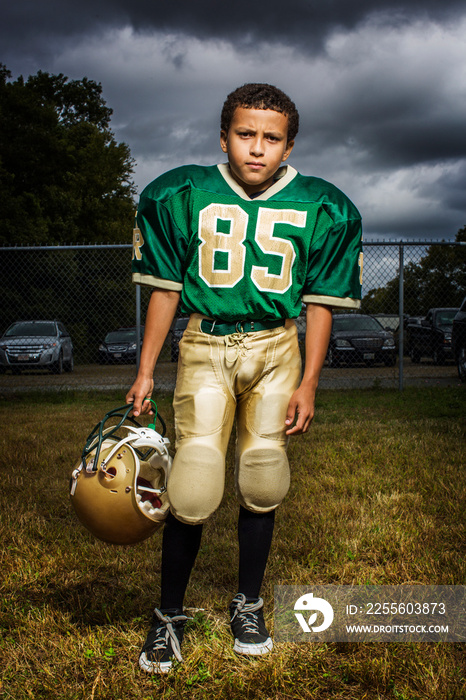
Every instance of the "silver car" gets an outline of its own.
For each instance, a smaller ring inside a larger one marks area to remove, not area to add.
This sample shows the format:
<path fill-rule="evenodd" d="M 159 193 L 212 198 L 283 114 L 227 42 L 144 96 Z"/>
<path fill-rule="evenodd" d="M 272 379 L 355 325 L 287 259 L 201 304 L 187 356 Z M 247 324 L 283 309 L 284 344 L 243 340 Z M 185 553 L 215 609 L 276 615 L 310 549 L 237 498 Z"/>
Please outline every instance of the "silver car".
<path fill-rule="evenodd" d="M 19 374 L 22 369 L 48 369 L 57 374 L 61 374 L 63 370 L 71 372 L 74 366 L 73 355 L 73 345 L 69 334 L 62 323 L 57 321 L 20 321 L 12 324 L 0 339 L 0 371 L 4 372 L 10 368 L 14 374 Z"/>

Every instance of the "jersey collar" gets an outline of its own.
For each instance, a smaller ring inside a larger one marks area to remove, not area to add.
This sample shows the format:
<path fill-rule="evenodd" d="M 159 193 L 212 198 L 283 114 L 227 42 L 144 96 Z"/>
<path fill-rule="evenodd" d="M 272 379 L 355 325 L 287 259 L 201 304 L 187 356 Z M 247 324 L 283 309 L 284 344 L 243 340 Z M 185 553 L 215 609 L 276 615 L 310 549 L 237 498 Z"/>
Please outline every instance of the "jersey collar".
<path fill-rule="evenodd" d="M 287 165 L 280 167 L 277 173 L 277 181 L 261 194 L 254 198 L 254 201 L 264 201 L 269 199 L 282 190 L 296 177 L 297 172 L 292 166 Z M 228 163 L 223 163 L 217 165 L 221 175 L 232 190 L 244 200 L 251 201 L 251 199 L 231 175 Z"/>

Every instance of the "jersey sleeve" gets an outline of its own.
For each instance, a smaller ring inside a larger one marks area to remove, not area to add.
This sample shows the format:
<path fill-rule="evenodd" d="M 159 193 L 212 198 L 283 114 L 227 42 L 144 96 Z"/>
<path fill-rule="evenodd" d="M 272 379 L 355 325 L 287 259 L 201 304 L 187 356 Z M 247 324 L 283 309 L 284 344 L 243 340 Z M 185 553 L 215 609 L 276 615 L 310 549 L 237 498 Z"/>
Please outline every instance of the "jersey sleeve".
<path fill-rule="evenodd" d="M 357 217 L 336 222 L 324 211 L 323 216 L 331 225 L 317 225 L 316 236 L 311 246 L 305 285 L 304 283 L 302 300 L 306 303 L 318 303 L 336 307 L 357 309 L 360 305 L 361 295 L 362 267 L 362 242 L 361 219 Z"/>
<path fill-rule="evenodd" d="M 149 196 L 145 196 L 143 191 L 140 199 L 133 236 L 132 280 L 137 284 L 177 291 L 181 291 L 183 284 L 184 268 L 187 244 L 186 237 L 178 227 L 170 210 L 165 203 Z"/>

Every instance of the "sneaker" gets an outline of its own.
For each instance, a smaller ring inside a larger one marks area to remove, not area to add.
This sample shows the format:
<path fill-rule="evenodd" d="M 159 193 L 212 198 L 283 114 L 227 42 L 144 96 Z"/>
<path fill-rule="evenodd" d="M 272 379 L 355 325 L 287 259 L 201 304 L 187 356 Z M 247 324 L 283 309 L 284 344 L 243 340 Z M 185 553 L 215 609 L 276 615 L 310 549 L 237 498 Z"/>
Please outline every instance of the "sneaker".
<path fill-rule="evenodd" d="M 181 649 L 185 623 L 189 618 L 183 614 L 181 609 L 163 612 L 156 608 L 152 618 L 152 626 L 149 632 L 139 658 L 139 666 L 148 673 L 168 673 L 171 669 L 174 661 L 182 662 Z"/>
<path fill-rule="evenodd" d="M 260 655 L 268 653 L 273 647 L 273 643 L 266 628 L 263 615 L 263 602 L 262 597 L 252 601 L 248 601 L 245 595 L 238 593 L 229 606 L 230 616 L 230 622 L 232 633 L 235 639 L 234 646 L 234 651 L 240 654 L 253 655 Z"/>

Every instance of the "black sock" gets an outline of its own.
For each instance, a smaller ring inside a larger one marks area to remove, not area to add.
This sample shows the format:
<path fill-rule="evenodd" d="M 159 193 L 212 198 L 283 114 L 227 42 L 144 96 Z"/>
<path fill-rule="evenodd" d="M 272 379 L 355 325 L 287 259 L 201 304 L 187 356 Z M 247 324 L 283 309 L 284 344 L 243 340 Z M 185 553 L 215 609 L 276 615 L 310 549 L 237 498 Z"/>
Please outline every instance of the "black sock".
<path fill-rule="evenodd" d="M 164 610 L 169 609 L 182 609 L 184 597 L 194 563 L 200 546 L 202 531 L 202 524 L 194 525 L 183 523 L 169 513 L 164 526 L 162 545 L 162 567 L 160 608 Z"/>
<path fill-rule="evenodd" d="M 238 522 L 239 560 L 239 582 L 238 591 L 243 594 L 249 599 L 258 599 L 267 562 L 273 535 L 275 514 L 275 510 L 264 513 L 254 513 L 240 506 Z"/>

